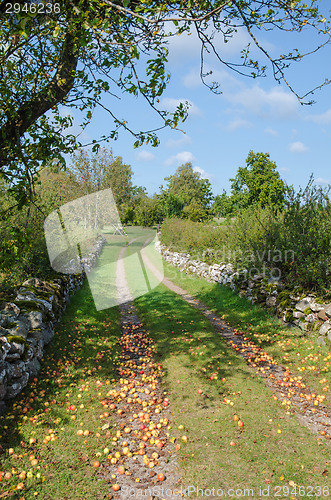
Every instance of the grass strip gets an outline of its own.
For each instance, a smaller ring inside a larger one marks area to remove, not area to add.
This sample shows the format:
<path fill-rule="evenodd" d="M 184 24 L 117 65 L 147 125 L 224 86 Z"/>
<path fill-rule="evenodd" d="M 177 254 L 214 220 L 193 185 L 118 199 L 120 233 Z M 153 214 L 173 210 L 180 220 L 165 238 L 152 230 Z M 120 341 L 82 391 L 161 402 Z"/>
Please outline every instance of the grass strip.
<path fill-rule="evenodd" d="M 105 398 L 117 376 L 120 331 L 118 308 L 96 311 L 87 281 L 82 288 L 75 294 L 56 329 L 55 337 L 47 348 L 42 363 L 42 369 L 24 392 L 9 404 L 8 412 L 0 418 L 1 453 L 0 458 L 0 488 L 3 498 L 9 497 L 27 500 L 38 498 L 45 500 L 83 499 L 90 500 L 106 498 L 110 488 L 106 481 L 98 478 L 94 462 L 102 463 L 107 458 L 103 451 L 107 446 L 110 454 L 113 449 L 115 431 L 112 427 L 112 418 L 100 403 Z"/>
<path fill-rule="evenodd" d="M 201 278 L 183 273 L 169 264 L 165 262 L 165 276 L 203 302 L 211 310 L 242 332 L 251 340 L 257 344 L 276 360 L 279 365 L 287 366 L 294 375 L 302 377 L 306 384 L 314 391 L 315 396 L 320 396 L 325 399 L 324 403 L 331 404 L 330 386 L 331 382 L 331 353 L 329 347 L 317 344 L 315 335 L 308 333 L 308 334 L 297 328 L 289 328 L 270 312 L 233 292 L 227 287 L 217 284 L 208 282 Z"/>
<path fill-rule="evenodd" d="M 199 311 L 192 308 L 179 296 L 161 285 L 152 292 L 136 299 L 135 304 L 144 323 L 156 345 L 157 357 L 165 372 L 164 382 L 172 403 L 174 426 L 171 432 L 176 443 L 181 445 L 179 451 L 184 475 L 183 479 L 186 486 L 227 490 L 232 488 L 239 491 L 236 497 L 243 496 L 244 489 L 251 488 L 253 498 L 261 497 L 259 488 L 269 488 L 275 494 L 279 486 L 280 498 L 286 498 L 286 488 L 292 490 L 292 497 L 300 495 L 294 491 L 296 486 L 328 488 L 329 450 L 328 443 L 313 435 L 297 421 L 296 417 L 285 411 L 281 404 L 272 398 L 272 393 L 247 365 L 241 357 L 237 356 Z"/>

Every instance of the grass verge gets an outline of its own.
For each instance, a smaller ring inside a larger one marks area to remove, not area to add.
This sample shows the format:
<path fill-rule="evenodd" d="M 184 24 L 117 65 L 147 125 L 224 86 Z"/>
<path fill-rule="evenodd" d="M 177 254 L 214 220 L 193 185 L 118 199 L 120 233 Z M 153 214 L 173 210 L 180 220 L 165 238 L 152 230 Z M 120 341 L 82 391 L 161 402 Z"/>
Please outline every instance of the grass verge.
<path fill-rule="evenodd" d="M 272 393 L 241 357 L 236 356 L 220 335 L 216 334 L 207 319 L 198 311 L 193 309 L 179 296 L 161 285 L 152 292 L 139 298 L 135 302 L 144 324 L 156 344 L 157 358 L 162 364 L 165 374 L 164 383 L 171 402 L 173 414 L 173 436 L 181 446 L 179 451 L 184 474 L 185 485 L 204 490 L 214 488 L 226 491 L 232 488 L 239 491 L 236 498 L 243 495 L 244 490 L 250 489 L 250 494 L 246 491 L 246 495 L 258 499 L 260 488 L 270 488 L 270 495 L 277 493 L 279 498 L 299 498 L 298 486 L 305 488 L 309 495 L 308 487 L 322 486 L 326 495 L 329 482 L 327 475 L 329 450 L 327 442 L 312 434 L 298 423 L 296 417 L 285 411 L 281 404 L 272 398 Z M 191 490 L 193 498 L 198 496 L 196 490 Z M 238 425 L 239 421 L 243 422 L 243 428 Z M 177 280 L 177 284 L 185 285 Z"/>
<path fill-rule="evenodd" d="M 315 337 L 311 334 L 306 334 L 298 328 L 288 328 L 276 317 L 265 309 L 253 304 L 246 299 L 233 292 L 227 287 L 217 284 L 208 282 L 204 279 L 182 273 L 169 264 L 165 262 L 165 276 L 203 302 L 211 310 L 242 332 L 251 340 L 255 342 L 276 360 L 279 365 L 287 366 L 291 372 L 297 376 L 302 376 L 307 386 L 311 387 L 316 396 L 320 396 L 327 404 L 331 404 L 330 386 L 331 382 L 331 353 L 328 346 L 317 345 Z"/>
<path fill-rule="evenodd" d="M 115 308 L 96 312 L 87 281 L 82 288 L 75 294 L 56 329 L 55 337 L 46 350 L 41 371 L 24 392 L 8 405 L 8 412 L 0 418 L 1 447 L 0 452 L 0 498 L 8 497 L 27 500 L 38 498 L 45 500 L 92 500 L 107 498 L 109 487 L 106 481 L 98 479 L 94 461 L 102 462 L 107 458 L 103 451 L 107 447 L 112 452 L 112 420 L 100 403 L 109 391 L 116 376 L 116 366 L 119 350 L 119 310 Z"/>

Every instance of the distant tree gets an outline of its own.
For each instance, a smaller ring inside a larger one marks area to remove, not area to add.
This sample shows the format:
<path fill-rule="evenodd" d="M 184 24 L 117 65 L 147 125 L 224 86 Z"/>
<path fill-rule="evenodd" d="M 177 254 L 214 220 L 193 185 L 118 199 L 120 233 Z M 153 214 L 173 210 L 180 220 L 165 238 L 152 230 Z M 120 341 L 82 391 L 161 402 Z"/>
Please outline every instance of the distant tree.
<path fill-rule="evenodd" d="M 232 214 L 233 210 L 233 201 L 230 196 L 228 196 L 224 188 L 223 191 L 221 195 L 216 195 L 212 206 L 212 210 L 213 214 L 217 217 L 226 217 L 231 214 Z"/>
<path fill-rule="evenodd" d="M 152 226 L 159 222 L 159 209 L 156 195 L 152 197 L 141 197 L 135 206 L 134 215 L 134 221 L 135 225 L 144 226 Z"/>
<path fill-rule="evenodd" d="M 213 198 L 210 181 L 206 179 L 202 179 L 200 173 L 193 170 L 192 164 L 189 162 L 178 167 L 174 175 L 165 178 L 167 184 L 166 188 L 161 187 L 160 199 L 165 201 L 165 216 L 187 216 L 188 211 L 186 209 L 186 215 L 183 213 L 184 209 L 190 205 L 193 202 L 200 207 L 203 212 L 202 218 L 206 218 Z"/>
<path fill-rule="evenodd" d="M 120 211 L 123 205 L 129 203 L 134 195 L 132 180 L 133 172 L 131 166 L 123 163 L 123 160 L 121 156 L 119 156 L 112 160 L 108 162 L 105 177 L 106 177 L 104 185 L 106 187 L 110 187 L 112 190 L 116 204 Z"/>
<path fill-rule="evenodd" d="M 283 208 L 287 196 L 293 189 L 282 180 L 278 172 L 276 163 L 270 160 L 270 155 L 267 153 L 256 153 L 250 151 L 247 158 L 245 167 L 239 167 L 235 178 L 230 179 L 231 183 L 231 202 L 234 210 L 240 208 L 244 208 L 253 204 L 258 204 L 263 207 L 268 205 L 277 210 Z"/>
<path fill-rule="evenodd" d="M 177 218 L 181 217 L 184 207 L 184 203 L 180 197 L 169 192 L 164 190 L 158 195 L 158 199 L 159 209 L 162 214 L 162 218 L 173 218 L 173 217 Z"/>
<path fill-rule="evenodd" d="M 190 220 L 194 222 L 200 222 L 206 219 L 206 211 L 202 205 L 197 200 L 193 199 L 190 204 L 185 206 L 182 214 L 184 218 L 188 218 Z"/>
<path fill-rule="evenodd" d="M 49 167 L 43 169 L 40 173 L 36 187 L 36 203 L 45 216 L 65 204 L 80 197 L 85 193 L 75 177 L 67 171 L 59 170 L 56 165 L 51 164 Z"/>
<path fill-rule="evenodd" d="M 121 214 L 122 206 L 131 202 L 134 195 L 134 189 L 132 183 L 133 172 L 130 165 L 124 164 L 121 156 L 114 158 L 112 149 L 100 148 L 97 153 L 90 153 L 80 148 L 72 157 L 72 162 L 67 169 L 81 187 L 84 194 L 89 194 L 104 189 L 111 188 L 116 205 Z"/>

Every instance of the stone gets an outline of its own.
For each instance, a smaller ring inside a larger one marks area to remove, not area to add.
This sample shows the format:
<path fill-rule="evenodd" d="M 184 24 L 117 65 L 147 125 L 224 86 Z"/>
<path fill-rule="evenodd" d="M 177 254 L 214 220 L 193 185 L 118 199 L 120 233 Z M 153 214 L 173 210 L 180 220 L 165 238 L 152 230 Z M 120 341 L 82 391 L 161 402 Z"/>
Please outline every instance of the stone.
<path fill-rule="evenodd" d="M 32 345 L 36 345 L 37 342 L 43 339 L 43 333 L 41 328 L 33 330 L 32 329 L 29 333 L 28 341 L 32 343 Z M 37 341 L 33 343 L 31 341 Z"/>
<path fill-rule="evenodd" d="M 11 363 L 11 377 L 14 378 L 18 378 L 22 377 L 25 372 L 25 364 L 22 360 Z"/>
<path fill-rule="evenodd" d="M 328 316 L 326 314 L 324 309 L 323 309 L 319 311 L 318 311 L 317 315 L 319 319 L 323 320 L 324 321 L 328 320 Z"/>
<path fill-rule="evenodd" d="M 11 354 L 8 354 L 6 357 L 6 361 L 15 361 L 20 359 L 21 357 L 19 353 L 15 353 Z"/>
<path fill-rule="evenodd" d="M 26 370 L 29 374 L 29 377 L 33 377 L 37 375 L 40 369 L 40 365 L 39 361 L 35 358 L 33 359 L 27 363 L 26 364 Z"/>
<path fill-rule="evenodd" d="M 312 324 L 313 323 L 317 321 L 318 319 L 318 317 L 316 313 L 311 313 L 307 315 L 305 319 L 306 321 L 307 322 Z"/>
<path fill-rule="evenodd" d="M 299 301 L 295 306 L 295 308 L 299 311 L 303 312 L 307 309 L 312 307 L 311 306 L 312 300 L 308 297 L 306 297 Z"/>
<path fill-rule="evenodd" d="M 298 311 L 293 311 L 293 313 L 292 313 L 294 318 L 298 319 L 300 318 L 304 318 L 305 316 L 306 315 L 302 312 Z"/>
<path fill-rule="evenodd" d="M 5 397 L 7 390 L 7 374 L 5 369 L 2 369 L 0 373 L 0 400 L 1 400 Z"/>
<path fill-rule="evenodd" d="M 303 321 L 297 320 L 295 321 L 298 321 L 298 325 L 297 326 L 302 330 L 306 332 L 309 330 L 308 323 Z"/>
<path fill-rule="evenodd" d="M 7 340 L 7 338 L 2 336 L 1 338 L 0 336 L 0 352 L 2 356 L 3 359 L 5 359 L 11 348 L 10 344 Z"/>
<path fill-rule="evenodd" d="M 43 306 L 44 310 L 46 310 L 51 313 L 52 313 L 52 304 L 45 300 L 37 298 L 32 292 L 27 291 L 23 294 L 24 293 L 19 293 L 16 298 L 18 300 L 32 301 Z"/>
<path fill-rule="evenodd" d="M 272 307 L 276 305 L 276 297 L 274 296 L 268 296 L 266 299 L 266 306 L 268 307 Z"/>
<path fill-rule="evenodd" d="M 5 314 L 1 314 L 0 312 L 0 327 L 1 329 L 6 327 L 6 326 L 8 322 L 8 318 Z M 0 334 L 1 336 L 1 332 Z"/>
<path fill-rule="evenodd" d="M 44 341 L 44 344 L 48 344 L 52 339 L 54 336 L 54 329 L 52 323 L 49 323 L 49 324 L 42 327 L 41 329 L 43 337 L 42 337 Z"/>
<path fill-rule="evenodd" d="M 320 336 L 318 337 L 317 337 L 316 341 L 318 345 L 322 345 L 325 346 L 326 344 L 325 338 L 324 336 Z"/>
<path fill-rule="evenodd" d="M 18 353 L 21 357 L 23 355 L 25 348 L 25 347 L 24 343 L 15 342 L 11 342 L 10 345 L 11 347 L 9 353 L 10 354 Z"/>
<path fill-rule="evenodd" d="M 322 336 L 326 335 L 327 332 L 331 329 L 331 325 L 329 321 L 325 321 L 324 323 L 319 330 L 319 335 Z"/>
<path fill-rule="evenodd" d="M 4 314 L 7 316 L 18 316 L 20 313 L 20 309 L 15 303 L 9 302 L 4 302 L 1 307 L 1 311 L 2 315 Z"/>
<path fill-rule="evenodd" d="M 30 327 L 30 325 L 27 319 L 23 316 L 19 316 L 12 324 L 10 322 L 11 328 L 7 327 L 8 334 L 10 335 L 22 337 L 27 338 Z"/>
<path fill-rule="evenodd" d="M 25 372 L 22 377 L 10 383 L 8 383 L 7 388 L 7 392 L 6 394 L 5 399 L 10 399 L 16 397 L 28 383 L 29 376 L 27 372 Z"/>
<path fill-rule="evenodd" d="M 34 355 L 34 351 L 32 346 L 30 346 L 26 348 L 26 352 L 25 357 L 26 362 L 31 361 L 33 359 Z"/>
<path fill-rule="evenodd" d="M 41 312 L 39 311 L 30 311 L 26 316 L 27 319 L 30 323 L 30 329 L 34 329 L 39 328 L 43 325 L 43 317 Z"/>
<path fill-rule="evenodd" d="M 326 315 L 329 317 L 331 317 L 331 304 L 330 304 L 326 306 L 324 310 Z"/>
<path fill-rule="evenodd" d="M 310 306 L 311 310 L 314 312 L 318 313 L 320 311 L 324 310 L 325 306 L 326 307 L 325 305 L 313 302 L 312 302 Z"/>

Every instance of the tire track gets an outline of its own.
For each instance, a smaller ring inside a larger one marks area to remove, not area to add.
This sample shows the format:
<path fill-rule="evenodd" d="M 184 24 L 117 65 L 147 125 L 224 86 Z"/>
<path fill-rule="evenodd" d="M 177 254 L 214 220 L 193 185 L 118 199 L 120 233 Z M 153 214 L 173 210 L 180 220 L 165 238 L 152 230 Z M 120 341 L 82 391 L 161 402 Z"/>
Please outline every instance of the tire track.
<path fill-rule="evenodd" d="M 277 364 L 275 360 L 241 332 L 211 311 L 200 301 L 189 294 L 183 289 L 172 282 L 165 277 L 162 282 L 167 288 L 179 295 L 189 304 L 194 308 L 202 312 L 212 325 L 217 333 L 222 335 L 235 351 L 239 355 L 243 357 L 256 373 L 263 378 L 266 384 L 273 392 L 274 398 L 279 399 L 289 412 L 295 413 L 300 423 L 306 427 L 313 433 L 319 433 L 321 438 L 331 440 L 331 419 L 328 407 L 321 401 L 311 398 L 312 390 L 305 385 L 301 377 L 293 375 L 290 370 Z M 159 271 L 150 261 L 142 249 L 142 256 L 146 266 L 153 272 L 158 279 L 162 279 Z"/>
<path fill-rule="evenodd" d="M 132 303 L 133 298 L 126 281 L 123 257 L 127 247 L 121 250 L 117 263 L 116 272 L 117 295 L 122 301 L 119 307 L 121 314 L 121 353 L 119 363 L 119 382 L 101 403 L 112 410 L 116 423 L 114 442 L 116 447 L 116 452 L 108 456 L 108 463 L 102 472 L 111 485 L 111 492 L 108 498 L 125 499 L 136 496 L 154 500 L 161 499 L 173 500 L 179 496 L 171 493 L 176 491 L 181 481 L 175 451 L 175 444 L 170 441 L 171 417 L 170 409 L 171 403 L 162 388 L 162 372 L 160 364 L 154 362 L 155 346 L 143 326 Z"/>

